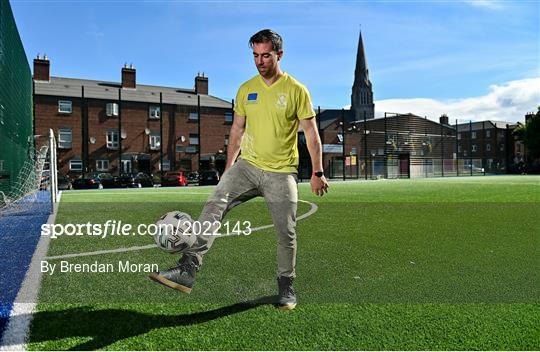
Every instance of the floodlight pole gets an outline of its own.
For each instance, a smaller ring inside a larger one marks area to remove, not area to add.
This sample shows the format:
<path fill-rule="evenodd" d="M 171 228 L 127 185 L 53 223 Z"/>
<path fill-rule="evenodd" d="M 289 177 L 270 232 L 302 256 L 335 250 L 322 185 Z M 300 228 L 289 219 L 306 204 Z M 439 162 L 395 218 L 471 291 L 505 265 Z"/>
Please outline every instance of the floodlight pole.
<path fill-rule="evenodd" d="M 163 135 L 163 105 L 162 92 L 160 92 L 160 176 L 163 177 L 163 140 L 164 142 Z"/>

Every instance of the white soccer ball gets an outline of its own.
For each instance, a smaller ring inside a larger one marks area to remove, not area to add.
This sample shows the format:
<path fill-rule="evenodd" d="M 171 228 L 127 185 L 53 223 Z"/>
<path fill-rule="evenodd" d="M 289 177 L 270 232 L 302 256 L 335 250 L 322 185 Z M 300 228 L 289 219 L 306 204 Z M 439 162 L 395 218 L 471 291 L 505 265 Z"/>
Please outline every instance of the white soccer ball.
<path fill-rule="evenodd" d="M 169 253 L 175 253 L 180 252 L 189 247 L 194 243 L 195 239 L 192 233 L 193 220 L 189 214 L 178 211 L 174 211 L 165 214 L 156 222 L 157 228 L 157 232 L 154 236 L 155 242 L 159 248 Z"/>

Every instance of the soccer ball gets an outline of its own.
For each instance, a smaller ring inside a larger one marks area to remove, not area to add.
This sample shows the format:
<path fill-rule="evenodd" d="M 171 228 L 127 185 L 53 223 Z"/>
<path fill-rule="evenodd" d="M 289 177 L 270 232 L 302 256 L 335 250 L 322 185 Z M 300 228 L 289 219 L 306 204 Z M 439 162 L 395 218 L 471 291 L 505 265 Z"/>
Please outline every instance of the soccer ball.
<path fill-rule="evenodd" d="M 178 211 L 175 211 L 164 214 L 156 223 L 157 227 L 157 231 L 154 237 L 155 242 L 159 248 L 168 253 L 175 253 L 180 252 L 189 247 L 194 243 L 195 239 L 191 232 L 193 221 L 190 215 L 186 213 Z"/>

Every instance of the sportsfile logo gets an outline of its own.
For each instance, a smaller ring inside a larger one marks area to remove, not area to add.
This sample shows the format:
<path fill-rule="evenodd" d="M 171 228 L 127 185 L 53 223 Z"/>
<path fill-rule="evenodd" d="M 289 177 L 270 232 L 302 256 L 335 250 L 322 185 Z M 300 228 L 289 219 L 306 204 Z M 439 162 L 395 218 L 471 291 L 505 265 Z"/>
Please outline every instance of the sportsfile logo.
<path fill-rule="evenodd" d="M 50 236 L 52 240 L 62 236 L 89 236 L 102 238 L 104 239 L 110 236 L 142 236 L 146 235 L 155 236 L 164 233 L 175 233 L 176 235 L 195 236 L 220 236 L 243 235 L 250 235 L 252 231 L 252 226 L 250 221 L 223 222 L 215 221 L 205 221 L 201 222 L 197 221 L 188 222 L 180 220 L 176 223 L 142 224 L 135 225 L 115 220 L 106 220 L 105 223 L 91 223 L 75 224 L 71 223 L 67 224 L 43 224 L 41 227 L 41 236 Z"/>

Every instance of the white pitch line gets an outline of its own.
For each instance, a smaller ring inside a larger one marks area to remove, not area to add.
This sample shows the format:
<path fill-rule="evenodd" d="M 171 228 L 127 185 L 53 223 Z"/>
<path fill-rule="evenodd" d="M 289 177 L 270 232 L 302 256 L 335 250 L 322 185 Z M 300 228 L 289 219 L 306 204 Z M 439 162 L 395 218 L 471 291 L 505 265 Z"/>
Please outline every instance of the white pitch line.
<path fill-rule="evenodd" d="M 169 194 L 182 195 L 210 195 L 211 193 L 187 192 L 182 192 L 162 191 L 158 192 L 152 191 L 136 191 L 128 192 L 130 191 L 118 192 L 109 191 L 85 192 L 69 191 L 66 196 L 77 195 L 77 196 L 84 195 L 84 196 L 89 195 L 108 195 L 112 194 L 129 195 L 136 195 L 140 194 L 151 195 Z"/>
<path fill-rule="evenodd" d="M 50 256 L 43 259 L 50 260 L 63 259 L 81 257 L 98 255 L 114 253 L 121 253 L 133 251 L 143 250 L 157 247 L 154 243 L 149 245 L 140 246 L 124 247 L 108 250 L 102 250 L 90 252 L 86 252 L 69 254 L 54 256 Z M 318 210 L 318 206 L 316 204 L 306 201 L 300 200 L 298 201 L 311 205 L 310 210 L 301 216 L 297 217 L 297 220 L 302 220 L 314 214 Z M 268 225 L 263 225 L 252 229 L 252 232 L 258 231 L 274 227 L 274 224 L 270 224 Z M 229 236 L 220 236 L 223 237 L 231 237 Z"/>
<path fill-rule="evenodd" d="M 26 351 L 29 333 L 30 323 L 31 323 L 37 302 L 37 296 L 39 291 L 42 275 L 40 268 L 40 263 L 46 256 L 50 240 L 50 236 L 40 236 L 39 240 L 31 260 L 30 266 L 26 274 L 20 289 L 13 304 L 7 327 L 0 342 L 0 351 Z M 58 198 L 58 202 L 53 205 L 53 213 L 48 217 L 47 224 L 54 224 L 62 192 L 60 192 Z"/>

